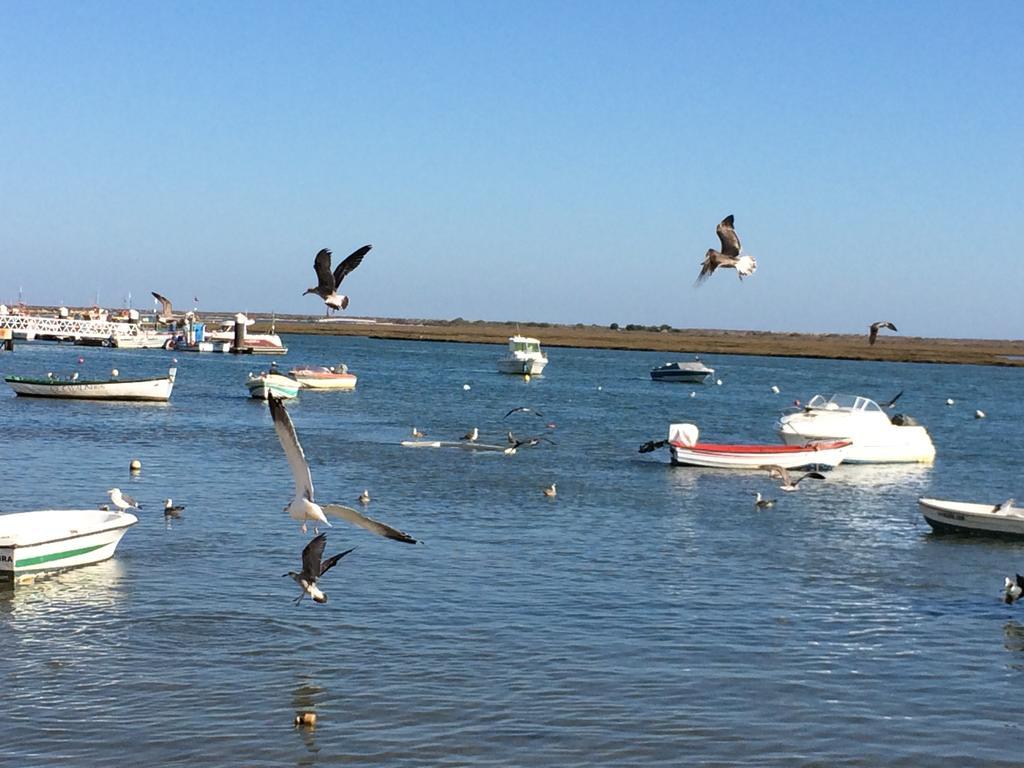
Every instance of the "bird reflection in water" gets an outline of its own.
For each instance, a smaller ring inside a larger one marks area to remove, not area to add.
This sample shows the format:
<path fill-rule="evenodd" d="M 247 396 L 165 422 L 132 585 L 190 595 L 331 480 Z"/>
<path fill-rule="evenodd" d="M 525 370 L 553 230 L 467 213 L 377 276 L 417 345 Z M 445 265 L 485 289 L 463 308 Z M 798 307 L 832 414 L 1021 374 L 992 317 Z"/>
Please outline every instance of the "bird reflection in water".
<path fill-rule="evenodd" d="M 1003 628 L 1004 642 L 1004 647 L 1009 653 L 1020 655 L 1024 655 L 1024 626 L 1016 620 L 1008 620 Z M 1008 666 L 1012 669 L 1020 671 L 1024 671 L 1024 658 L 1017 658 Z"/>

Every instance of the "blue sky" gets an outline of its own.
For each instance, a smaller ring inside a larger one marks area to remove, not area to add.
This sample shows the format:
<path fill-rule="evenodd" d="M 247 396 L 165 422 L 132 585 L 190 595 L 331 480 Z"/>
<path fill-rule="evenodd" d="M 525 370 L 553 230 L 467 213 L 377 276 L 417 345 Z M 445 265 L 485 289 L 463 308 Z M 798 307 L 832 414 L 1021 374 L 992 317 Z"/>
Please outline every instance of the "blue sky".
<path fill-rule="evenodd" d="M 156 289 L 182 305 L 198 295 L 201 309 L 322 313 L 322 304 L 301 292 L 313 282 L 312 257 L 323 246 L 339 258 L 367 241 L 375 248 L 346 282 L 353 315 L 605 323 L 790 331 L 853 332 L 886 318 L 912 336 L 1024 337 L 1024 267 L 1015 247 L 1021 236 L 1024 165 L 1024 3 L 865 2 L 645 3 L 576 2 L 292 3 L 246 2 L 0 3 L 0 300 L 51 303 L 120 305 L 130 291 L 137 307 Z M 729 269 L 693 289 L 703 253 L 716 245 L 715 225 L 728 212 L 759 269 L 741 284 Z"/>

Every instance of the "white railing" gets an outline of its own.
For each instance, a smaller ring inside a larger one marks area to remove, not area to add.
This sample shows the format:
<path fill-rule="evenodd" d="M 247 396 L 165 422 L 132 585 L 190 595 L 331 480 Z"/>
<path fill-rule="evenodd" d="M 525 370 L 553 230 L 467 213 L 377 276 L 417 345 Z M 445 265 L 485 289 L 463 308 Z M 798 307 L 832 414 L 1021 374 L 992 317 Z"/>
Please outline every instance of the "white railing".
<path fill-rule="evenodd" d="M 139 333 L 139 325 L 135 323 L 113 322 L 108 321 L 7 314 L 0 316 L 0 329 L 9 328 L 13 333 L 30 339 L 39 336 L 50 336 L 64 338 L 101 340 L 113 338 L 136 337 Z"/>

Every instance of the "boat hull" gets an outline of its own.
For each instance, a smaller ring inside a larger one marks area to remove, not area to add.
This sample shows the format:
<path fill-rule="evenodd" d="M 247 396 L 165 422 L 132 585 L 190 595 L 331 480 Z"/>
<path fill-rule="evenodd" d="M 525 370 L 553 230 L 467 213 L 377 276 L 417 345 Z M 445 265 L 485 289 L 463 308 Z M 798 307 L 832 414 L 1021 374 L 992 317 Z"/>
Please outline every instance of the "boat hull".
<path fill-rule="evenodd" d="M 995 505 L 950 501 L 927 498 L 919 498 L 918 503 L 922 515 L 936 533 L 951 533 L 1020 539 L 1024 539 L 1024 510 L 1015 507 L 1005 512 L 995 512 Z"/>
<path fill-rule="evenodd" d="M 270 394 L 282 399 L 289 399 L 294 398 L 298 395 L 299 383 L 293 379 L 277 374 L 270 374 L 251 377 L 247 383 L 247 387 L 252 398 L 256 399 L 267 400 Z"/>
<path fill-rule="evenodd" d="M 799 445 L 811 440 L 850 440 L 852 444 L 843 460 L 849 464 L 898 463 L 932 463 L 935 457 L 935 449 L 926 430 L 919 426 L 892 426 L 890 431 L 869 434 L 857 433 L 846 435 L 820 434 L 818 430 L 813 434 L 808 434 L 808 429 L 795 432 L 785 427 L 778 429 L 778 435 L 786 445 Z"/>
<path fill-rule="evenodd" d="M 547 363 L 547 359 L 514 359 L 502 358 L 498 360 L 497 367 L 498 372 L 507 374 L 522 375 L 541 375 Z"/>
<path fill-rule="evenodd" d="M 757 470 L 766 465 L 777 465 L 787 469 L 826 469 L 836 467 L 845 460 L 845 454 L 851 443 L 844 441 L 829 442 L 798 446 L 754 445 L 725 445 L 702 443 L 689 446 L 673 440 L 670 444 L 672 464 L 678 466 L 691 466 L 711 468 Z"/>
<path fill-rule="evenodd" d="M 304 372 L 296 370 L 292 370 L 289 375 L 294 379 L 305 389 L 350 391 L 356 389 L 357 377 L 353 374 L 325 374 L 314 372 Z"/>
<path fill-rule="evenodd" d="M 65 399 L 141 401 L 151 401 L 166 402 L 170 398 L 175 379 L 174 368 L 167 377 L 154 379 L 93 382 L 50 381 L 38 379 L 27 379 L 15 376 L 8 376 L 5 380 L 18 396 Z"/>
<path fill-rule="evenodd" d="M 713 371 L 706 372 L 672 371 L 658 371 L 657 369 L 650 372 L 651 379 L 655 381 L 665 382 L 688 383 L 703 383 L 707 377 L 711 375 Z"/>
<path fill-rule="evenodd" d="M 127 529 L 138 521 L 133 514 L 92 510 L 46 510 L 0 515 L 0 578 L 11 580 L 22 574 L 64 569 L 100 562 L 111 557 Z"/>

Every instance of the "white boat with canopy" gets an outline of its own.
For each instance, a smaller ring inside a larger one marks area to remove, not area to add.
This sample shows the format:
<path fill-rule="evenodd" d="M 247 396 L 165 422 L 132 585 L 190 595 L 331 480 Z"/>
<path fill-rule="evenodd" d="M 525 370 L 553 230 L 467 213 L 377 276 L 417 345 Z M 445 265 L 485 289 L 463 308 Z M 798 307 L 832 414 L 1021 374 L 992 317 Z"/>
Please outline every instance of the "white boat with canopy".
<path fill-rule="evenodd" d="M 517 334 L 509 338 L 507 354 L 497 360 L 497 370 L 502 373 L 521 375 L 540 375 L 548 362 L 547 356 L 541 349 L 539 339 L 522 336 Z"/>
<path fill-rule="evenodd" d="M 847 464 L 866 463 L 931 463 L 935 456 L 935 448 L 926 429 L 909 416 L 898 414 L 890 418 L 876 402 L 864 396 L 834 394 L 829 396 L 817 394 L 804 406 L 785 413 L 776 424 L 777 433 L 787 445 L 799 445 L 811 440 L 850 440 L 853 444 L 846 453 L 844 460 Z"/>

